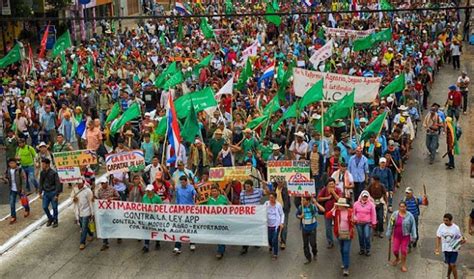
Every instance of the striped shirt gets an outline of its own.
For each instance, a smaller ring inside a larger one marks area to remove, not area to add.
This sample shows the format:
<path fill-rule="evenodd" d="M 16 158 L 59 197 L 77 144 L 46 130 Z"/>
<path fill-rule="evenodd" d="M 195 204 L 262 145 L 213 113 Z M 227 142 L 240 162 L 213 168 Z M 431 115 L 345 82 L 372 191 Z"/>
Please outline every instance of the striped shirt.
<path fill-rule="evenodd" d="M 421 199 L 419 198 L 413 197 L 410 199 L 404 199 L 405 202 L 407 207 L 407 211 L 409 211 L 416 219 L 419 215 L 420 213 L 419 206 L 420 202 L 421 204 Z"/>
<path fill-rule="evenodd" d="M 262 197 L 263 195 L 263 190 L 258 188 L 254 188 L 252 193 L 247 193 L 247 191 L 242 191 L 240 194 L 240 204 L 243 205 L 259 205 Z"/>

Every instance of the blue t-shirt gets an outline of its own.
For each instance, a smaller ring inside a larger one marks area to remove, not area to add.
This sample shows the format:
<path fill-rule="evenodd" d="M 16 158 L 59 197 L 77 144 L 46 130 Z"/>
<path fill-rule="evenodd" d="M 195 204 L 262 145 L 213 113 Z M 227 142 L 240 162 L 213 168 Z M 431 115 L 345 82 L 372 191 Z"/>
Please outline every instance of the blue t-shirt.
<path fill-rule="evenodd" d="M 142 142 L 141 147 L 142 151 L 143 149 L 144 151 L 145 162 L 150 163 L 152 160 L 154 155 L 154 151 L 153 144 L 150 140 L 150 142 Z"/>
<path fill-rule="evenodd" d="M 192 185 L 188 184 L 187 186 L 183 188 L 180 184 L 176 189 L 176 202 L 177 204 L 186 205 L 194 205 L 194 200 L 193 198 L 198 194 Z"/>

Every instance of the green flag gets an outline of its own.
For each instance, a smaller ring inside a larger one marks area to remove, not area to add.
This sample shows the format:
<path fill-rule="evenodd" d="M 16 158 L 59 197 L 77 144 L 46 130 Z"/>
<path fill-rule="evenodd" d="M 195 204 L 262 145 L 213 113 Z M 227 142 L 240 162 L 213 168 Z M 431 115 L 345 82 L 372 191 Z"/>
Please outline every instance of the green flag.
<path fill-rule="evenodd" d="M 311 33 L 312 31 L 312 24 L 310 20 L 309 19 L 305 27 L 305 32 L 307 33 Z"/>
<path fill-rule="evenodd" d="M 72 44 L 70 34 L 68 29 L 65 33 L 64 33 L 58 38 L 57 39 L 53 47 L 52 52 L 52 56 L 53 58 L 58 56 L 59 54 L 72 46 Z"/>
<path fill-rule="evenodd" d="M 405 88 L 405 77 L 404 73 L 401 73 L 401 74 L 386 86 L 380 93 L 380 97 L 384 97 L 390 95 L 390 94 L 403 91 Z"/>
<path fill-rule="evenodd" d="M 176 73 L 167 80 L 164 85 L 164 89 L 168 90 L 168 89 L 177 85 L 183 82 L 184 82 L 184 77 L 182 71 L 179 71 Z"/>
<path fill-rule="evenodd" d="M 395 8 L 386 0 L 380 0 L 379 5 L 380 9 L 383 10 L 392 10 Z"/>
<path fill-rule="evenodd" d="M 285 74 L 284 65 L 283 61 L 279 61 L 277 71 L 277 76 L 276 80 L 278 84 L 282 84 L 283 80 Z"/>
<path fill-rule="evenodd" d="M 266 15 L 265 18 L 268 22 L 272 23 L 279 27 L 281 24 L 281 20 L 280 16 L 276 15 Z M 266 13 L 268 14 L 272 14 L 277 12 L 273 6 L 273 5 L 267 4 Z"/>
<path fill-rule="evenodd" d="M 215 37 L 214 30 L 213 32 L 212 26 L 210 26 L 207 20 L 207 18 L 203 17 L 201 20 L 200 27 L 203 34 L 206 39 L 210 39 Z"/>
<path fill-rule="evenodd" d="M 324 114 L 323 118 L 318 120 L 314 125 L 317 130 L 321 132 L 323 127 L 332 125 L 335 120 L 340 119 L 347 117 L 350 113 L 351 109 L 354 105 L 355 89 L 349 94 L 348 94 L 336 103 L 329 107 L 329 108 Z M 324 119 L 324 124 L 322 127 L 321 122 Z"/>
<path fill-rule="evenodd" d="M 67 60 L 64 52 L 62 52 L 60 56 L 61 60 L 61 72 L 64 77 L 67 73 Z"/>
<path fill-rule="evenodd" d="M 109 114 L 106 119 L 105 123 L 107 124 L 112 121 L 116 119 L 119 115 L 121 111 L 120 105 L 117 101 L 112 108 Z"/>
<path fill-rule="evenodd" d="M 282 79 L 282 81 L 277 92 L 277 95 L 279 99 L 281 102 L 285 102 L 286 100 L 286 88 L 289 84 L 290 78 L 292 77 L 293 73 L 293 69 L 296 65 L 295 61 L 293 59 L 289 64 L 288 68 L 284 75 Z"/>
<path fill-rule="evenodd" d="M 161 88 L 164 84 L 166 80 L 167 76 L 176 74 L 178 71 L 176 61 L 172 63 L 155 79 L 154 84 L 156 87 Z"/>
<path fill-rule="evenodd" d="M 234 6 L 232 2 L 232 0 L 225 0 L 225 14 L 231 14 L 235 12 Z"/>
<path fill-rule="evenodd" d="M 263 115 L 258 117 L 257 117 L 252 120 L 249 123 L 248 122 L 246 127 L 250 129 L 253 129 L 259 126 L 260 125 L 269 118 L 269 115 Z"/>
<path fill-rule="evenodd" d="M 161 32 L 159 39 L 160 43 L 162 46 L 166 46 L 166 40 L 164 36 L 164 32 L 165 31 Z"/>
<path fill-rule="evenodd" d="M 141 112 L 138 103 L 133 103 L 121 116 L 118 120 L 116 120 L 111 127 L 110 131 L 112 135 L 117 133 L 121 127 L 123 127 L 127 122 L 132 120 L 140 116 Z"/>
<path fill-rule="evenodd" d="M 320 101 L 324 99 L 323 86 L 323 79 L 321 79 L 308 89 L 301 99 L 300 105 L 301 105 L 300 109 L 302 109 L 308 105 L 312 104 L 312 103 Z"/>
<path fill-rule="evenodd" d="M 367 140 L 373 135 L 378 135 L 382 129 L 387 113 L 388 112 L 384 112 L 384 113 L 380 115 L 365 128 L 361 135 L 360 140 L 360 141 Z"/>
<path fill-rule="evenodd" d="M 92 56 L 89 56 L 87 61 L 87 65 L 86 63 L 85 68 L 88 72 L 89 77 L 94 78 L 95 78 L 94 63 Z"/>
<path fill-rule="evenodd" d="M 200 130 L 199 123 L 197 117 L 196 111 L 195 111 L 192 99 L 191 100 L 191 104 L 189 114 L 186 119 L 182 128 L 182 131 L 186 131 L 183 133 L 181 133 L 182 139 L 189 143 L 194 143 L 197 134 L 198 136 L 200 132 Z"/>
<path fill-rule="evenodd" d="M 75 77 L 78 71 L 78 59 L 76 59 L 78 58 L 74 59 L 71 72 L 71 76 L 70 77 L 71 79 Z"/>
<path fill-rule="evenodd" d="M 237 84 L 235 86 L 236 89 L 241 90 L 244 88 L 249 78 L 253 75 L 251 61 L 250 63 L 250 59 L 247 59 L 246 64 L 244 68 L 240 74 L 239 77 Z"/>
<path fill-rule="evenodd" d="M 458 135 L 457 131 L 458 127 L 456 122 L 452 122 L 453 131 L 454 143 L 454 155 L 458 155 L 460 154 L 460 150 L 458 142 Z"/>
<path fill-rule="evenodd" d="M 180 19 L 178 26 L 177 39 L 180 41 L 182 41 L 184 37 L 183 25 L 181 20 Z"/>
<path fill-rule="evenodd" d="M 280 109 L 280 105 L 278 96 L 274 96 L 270 102 L 268 102 L 263 111 L 263 115 L 271 115 Z"/>
<path fill-rule="evenodd" d="M 207 108 L 217 106 L 217 102 L 214 96 L 214 92 L 211 87 L 207 87 L 202 90 L 191 93 L 184 95 L 179 98 L 174 102 L 177 115 L 180 119 L 187 117 L 190 111 L 191 105 L 191 101 L 194 109 L 197 113 Z"/>
<path fill-rule="evenodd" d="M 21 60 L 20 46 L 17 44 L 8 52 L 8 54 L 1 59 L 0 60 L 0 68 L 4 68 L 8 66 Z"/>
<path fill-rule="evenodd" d="M 214 57 L 214 54 L 209 54 L 209 55 L 205 57 L 202 61 L 193 68 L 193 73 L 194 75 L 198 75 L 201 69 L 209 66 L 211 62 Z"/>
<path fill-rule="evenodd" d="M 380 42 L 386 41 L 390 41 L 392 38 L 392 30 L 389 28 L 386 29 L 376 33 L 373 33 L 368 36 L 354 41 L 353 46 L 353 50 L 355 51 L 359 51 L 368 49 L 372 48 L 376 44 Z"/>
<path fill-rule="evenodd" d="M 159 136 L 163 136 L 163 138 L 166 134 L 167 124 L 167 119 L 166 117 L 162 117 L 157 126 L 155 130 L 155 134 Z"/>
<path fill-rule="evenodd" d="M 291 105 L 282 116 L 272 127 L 272 131 L 275 132 L 283 122 L 285 120 L 290 118 L 294 118 L 298 117 L 298 109 L 300 106 L 300 101 L 298 100 Z"/>

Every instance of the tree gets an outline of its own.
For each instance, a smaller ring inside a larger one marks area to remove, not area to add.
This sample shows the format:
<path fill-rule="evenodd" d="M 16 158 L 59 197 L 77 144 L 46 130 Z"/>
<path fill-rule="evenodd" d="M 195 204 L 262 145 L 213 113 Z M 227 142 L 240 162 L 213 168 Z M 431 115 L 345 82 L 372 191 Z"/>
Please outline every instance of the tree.
<path fill-rule="evenodd" d="M 47 3 L 52 6 L 57 10 L 61 10 L 67 7 L 72 4 L 72 0 L 46 0 Z"/>

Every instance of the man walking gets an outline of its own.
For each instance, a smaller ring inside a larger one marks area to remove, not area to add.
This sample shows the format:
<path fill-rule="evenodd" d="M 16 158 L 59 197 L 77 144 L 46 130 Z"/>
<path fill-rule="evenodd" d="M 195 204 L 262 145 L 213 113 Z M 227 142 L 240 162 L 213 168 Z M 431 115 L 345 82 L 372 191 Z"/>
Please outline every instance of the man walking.
<path fill-rule="evenodd" d="M 440 118 L 437 112 L 437 104 L 433 104 L 431 107 L 430 113 L 427 114 L 423 122 L 423 126 L 426 130 L 426 146 L 430 153 L 429 162 L 431 164 L 433 164 L 435 157 L 439 144 L 439 134 L 438 132 L 440 127 L 442 126 Z"/>
<path fill-rule="evenodd" d="M 411 243 L 410 244 L 410 248 L 412 245 L 415 249 L 416 248 L 418 239 L 419 238 L 418 229 L 420 210 L 419 205 L 420 205 L 422 201 L 421 197 L 417 197 L 413 195 L 413 190 L 410 186 L 405 189 L 405 194 L 404 203 L 405 201 L 407 207 L 407 211 L 411 213 L 415 219 L 416 231 L 417 236 L 415 241 Z"/>
<path fill-rule="evenodd" d="M 468 95 L 469 91 L 470 79 L 467 75 L 467 73 L 466 71 L 462 71 L 462 73 L 460 77 L 458 77 L 457 84 L 458 88 L 459 87 L 463 100 L 462 109 L 463 107 L 463 114 L 465 114 L 467 113 L 468 103 Z"/>
<path fill-rule="evenodd" d="M 443 223 L 438 226 L 435 252 L 436 256 L 440 254 L 440 248 L 444 255 L 445 263 L 448 264 L 448 269 L 447 278 L 451 278 L 451 274 L 453 274 L 454 278 L 457 279 L 458 275 L 456 265 L 459 250 L 462 244 L 466 242 L 465 238 L 462 235 L 460 230 L 458 226 L 452 222 L 453 218 L 452 214 L 446 213 L 443 217 Z"/>
<path fill-rule="evenodd" d="M 180 183 L 180 185 L 176 187 L 176 204 L 183 205 L 194 205 L 197 197 L 197 193 L 193 185 L 189 184 L 188 182 L 188 178 L 186 175 L 182 175 L 179 179 Z M 181 249 L 182 243 L 180 242 L 175 242 L 175 246 L 173 250 L 173 253 L 177 255 L 181 254 Z M 190 249 L 191 251 L 195 251 L 196 247 L 194 243 L 190 243 Z"/>
<path fill-rule="evenodd" d="M 314 205 L 311 201 L 313 199 L 310 197 L 305 197 L 301 206 L 297 210 L 296 217 L 301 220 L 301 224 L 303 243 L 304 254 L 307 260 L 305 264 L 311 263 L 312 259 L 317 257 L 317 244 L 316 240 L 317 232 L 317 218 L 318 212 L 325 212 L 325 210 L 317 201 Z M 311 252 L 309 251 L 311 246 Z"/>
<path fill-rule="evenodd" d="M 350 174 L 352 174 L 354 182 L 354 200 L 358 200 L 360 194 L 365 188 L 365 182 L 367 181 L 369 172 L 368 160 L 362 153 L 362 149 L 360 146 L 356 148 L 356 154 L 351 157 L 348 163 L 348 169 Z"/>
<path fill-rule="evenodd" d="M 40 196 L 43 200 L 42 206 L 44 211 L 48 218 L 47 226 L 58 227 L 58 199 L 59 195 L 62 191 L 62 185 L 59 180 L 58 174 L 50 167 L 51 161 L 45 157 L 41 162 L 41 166 L 42 170 L 40 174 L 40 178 L 39 189 Z M 50 203 L 53 210 L 53 217 L 51 214 L 49 208 Z"/>
<path fill-rule="evenodd" d="M 155 193 L 154 192 L 154 187 L 152 184 L 148 184 L 145 190 L 147 190 L 146 191 L 142 199 L 142 203 L 147 204 L 161 204 L 163 203 L 160 197 L 160 196 Z M 148 240 L 150 239 L 144 240 L 144 245 L 143 250 L 142 248 L 143 253 L 148 253 L 149 251 L 150 240 Z M 155 250 L 161 249 L 160 248 L 160 243 L 157 239 L 155 246 Z"/>
<path fill-rule="evenodd" d="M 8 167 L 5 174 L 4 180 L 8 185 L 10 190 L 9 199 L 11 214 L 10 224 L 16 223 L 16 199 L 18 195 L 25 195 L 26 193 L 24 192 L 26 181 L 26 175 L 22 168 L 18 166 L 18 164 L 15 158 L 10 158 L 8 161 Z M 25 218 L 29 216 L 30 210 L 29 205 L 23 205 L 25 210 L 24 216 Z"/>
<path fill-rule="evenodd" d="M 76 215 L 76 219 L 80 221 L 79 222 L 81 230 L 80 243 L 79 249 L 84 251 L 86 243 L 86 239 L 89 234 L 91 241 L 93 233 L 89 230 L 89 224 L 93 217 L 93 195 L 92 191 L 89 186 L 85 185 L 85 181 L 81 181 L 83 182 L 78 183 L 76 187 L 71 191 L 71 198 L 74 204 L 74 210 Z"/>

